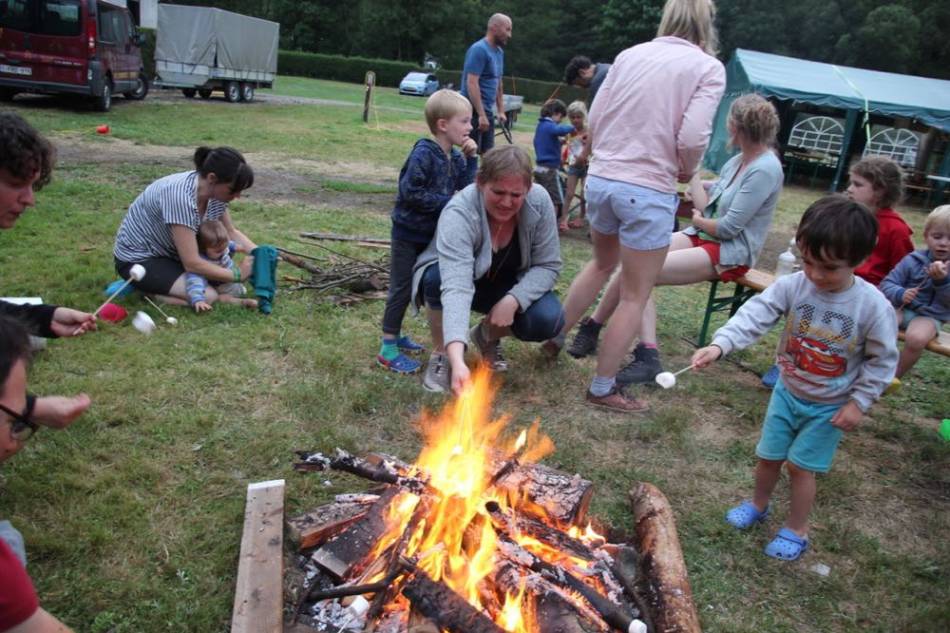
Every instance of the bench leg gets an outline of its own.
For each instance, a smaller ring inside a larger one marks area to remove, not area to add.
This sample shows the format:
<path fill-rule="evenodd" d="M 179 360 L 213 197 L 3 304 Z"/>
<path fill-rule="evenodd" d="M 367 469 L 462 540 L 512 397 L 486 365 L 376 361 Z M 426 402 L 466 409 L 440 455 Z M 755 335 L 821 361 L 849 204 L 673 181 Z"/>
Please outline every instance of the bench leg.
<path fill-rule="evenodd" d="M 697 341 L 697 347 L 705 347 L 707 338 L 709 326 L 712 314 L 716 311 L 716 290 L 719 282 L 715 280 L 710 283 L 710 287 L 706 310 L 700 332 Z"/>

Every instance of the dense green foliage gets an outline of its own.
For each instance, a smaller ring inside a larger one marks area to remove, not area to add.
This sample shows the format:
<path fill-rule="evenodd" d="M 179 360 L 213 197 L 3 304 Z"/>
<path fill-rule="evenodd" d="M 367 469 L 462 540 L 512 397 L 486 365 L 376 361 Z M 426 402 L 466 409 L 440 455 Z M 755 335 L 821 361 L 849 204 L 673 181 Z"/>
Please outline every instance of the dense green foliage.
<path fill-rule="evenodd" d="M 532 2 L 457 0 L 451 3 L 432 0 L 359 0 L 352 2 L 277 0 L 177 0 L 182 4 L 211 5 L 281 22 L 281 47 L 287 49 L 421 63 L 427 53 L 436 57 L 445 68 L 460 68 L 467 46 L 483 34 L 488 16 L 498 10 L 513 17 L 513 38 L 506 50 L 506 74 L 558 81 L 567 62 L 574 54 L 585 54 L 598 61 L 609 61 L 622 49 L 654 36 L 664 0 L 606 0 L 566 5 L 552 0 L 536 0 Z M 950 78 L 950 3 L 930 0 L 717 0 L 722 59 L 726 60 L 737 47 L 894 72 Z"/>

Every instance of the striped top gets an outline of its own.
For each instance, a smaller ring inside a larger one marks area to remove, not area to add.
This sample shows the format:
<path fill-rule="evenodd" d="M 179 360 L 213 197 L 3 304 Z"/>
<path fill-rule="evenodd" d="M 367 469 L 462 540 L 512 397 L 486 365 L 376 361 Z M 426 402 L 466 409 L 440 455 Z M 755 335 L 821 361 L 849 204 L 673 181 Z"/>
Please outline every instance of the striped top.
<path fill-rule="evenodd" d="M 201 221 L 218 220 L 228 211 L 227 203 L 214 199 L 209 199 L 204 217 L 199 216 L 197 205 L 197 189 L 198 175 L 196 170 L 169 175 L 153 182 L 132 203 L 118 230 L 114 250 L 114 257 L 122 262 L 134 263 L 157 257 L 179 258 L 172 236 L 171 225 L 182 225 L 196 233 Z"/>

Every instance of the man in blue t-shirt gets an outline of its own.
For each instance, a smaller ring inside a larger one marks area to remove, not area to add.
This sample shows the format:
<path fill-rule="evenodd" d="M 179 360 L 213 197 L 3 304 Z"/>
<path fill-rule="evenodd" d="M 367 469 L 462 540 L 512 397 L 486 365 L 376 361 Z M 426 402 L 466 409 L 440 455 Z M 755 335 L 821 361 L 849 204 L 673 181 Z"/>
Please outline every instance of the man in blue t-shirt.
<path fill-rule="evenodd" d="M 486 36 L 471 45 L 466 54 L 461 79 L 461 94 L 467 97 L 473 105 L 472 130 L 470 136 L 478 145 L 478 152 L 480 155 L 494 146 L 494 116 L 497 116 L 500 124 L 504 125 L 506 120 L 503 104 L 503 93 L 501 80 L 504 68 L 504 53 L 503 48 L 511 38 L 512 20 L 504 14 L 496 13 L 489 18 Z M 472 171 L 477 163 L 477 158 L 473 156 L 468 158 Z"/>

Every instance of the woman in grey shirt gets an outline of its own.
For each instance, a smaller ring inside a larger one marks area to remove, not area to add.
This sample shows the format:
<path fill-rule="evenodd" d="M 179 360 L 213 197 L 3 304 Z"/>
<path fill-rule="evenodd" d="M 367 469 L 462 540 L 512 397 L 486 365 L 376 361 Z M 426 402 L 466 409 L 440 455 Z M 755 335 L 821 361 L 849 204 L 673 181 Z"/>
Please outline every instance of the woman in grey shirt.
<path fill-rule="evenodd" d="M 469 372 L 464 360 L 465 347 L 471 338 L 485 362 L 493 371 L 506 371 L 507 363 L 501 353 L 499 340 L 510 335 L 520 340 L 541 342 L 555 335 L 564 325 L 563 308 L 552 290 L 562 267 L 555 211 L 549 195 L 540 185 L 532 185 L 532 167 L 529 155 L 516 145 L 495 147 L 484 154 L 474 183 L 457 193 L 442 210 L 434 239 L 416 261 L 413 280 L 414 296 L 418 302 L 425 300 L 434 347 L 423 381 L 426 390 L 441 392 L 450 389 L 458 392 L 468 380 Z M 469 332 L 471 310 L 487 315 Z"/>
<path fill-rule="evenodd" d="M 722 167 L 719 180 L 710 184 L 708 191 L 694 178 L 689 190 L 694 203 L 692 226 L 673 234 L 670 247 L 656 285 L 683 285 L 712 280 L 733 281 L 753 267 L 767 236 L 783 182 L 781 163 L 772 148 L 780 125 L 779 117 L 773 105 L 761 96 L 750 94 L 737 98 L 730 107 L 727 123 L 731 144 L 741 150 Z M 651 382 L 662 369 L 657 348 L 655 303 L 651 297 L 643 313 L 640 336 L 631 361 L 618 372 L 616 380 L 621 385 Z M 614 310 L 619 299 L 619 286 L 616 277 L 592 317 L 583 321 L 568 352 L 578 358 L 596 351 L 598 332 Z"/>

